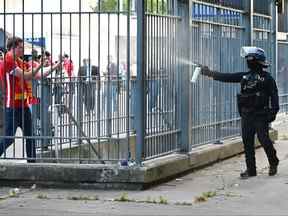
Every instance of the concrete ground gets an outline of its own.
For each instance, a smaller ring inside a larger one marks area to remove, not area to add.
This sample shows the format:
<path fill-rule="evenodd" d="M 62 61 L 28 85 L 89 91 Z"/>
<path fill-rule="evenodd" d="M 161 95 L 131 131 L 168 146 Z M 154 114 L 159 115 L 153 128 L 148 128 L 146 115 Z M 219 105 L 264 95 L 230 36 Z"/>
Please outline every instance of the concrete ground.
<path fill-rule="evenodd" d="M 43 189 L 33 185 L 29 188 L 0 188 L 0 215 L 19 216 L 38 216 L 42 215 L 57 216 L 64 215 L 78 216 L 95 215 L 112 216 L 129 215 L 133 216 L 148 215 L 206 215 L 283 215 L 288 215 L 288 207 L 287 203 L 288 197 L 288 121 L 284 119 L 280 119 L 273 127 L 279 131 L 279 138 L 276 142 L 276 148 L 280 159 L 279 172 L 278 176 L 270 177 L 267 174 L 268 170 L 266 157 L 262 148 L 256 151 L 258 176 L 245 180 L 239 179 L 239 172 L 245 168 L 243 155 L 235 157 L 178 178 L 150 189 L 143 191 L 121 191 L 87 190 Z"/>

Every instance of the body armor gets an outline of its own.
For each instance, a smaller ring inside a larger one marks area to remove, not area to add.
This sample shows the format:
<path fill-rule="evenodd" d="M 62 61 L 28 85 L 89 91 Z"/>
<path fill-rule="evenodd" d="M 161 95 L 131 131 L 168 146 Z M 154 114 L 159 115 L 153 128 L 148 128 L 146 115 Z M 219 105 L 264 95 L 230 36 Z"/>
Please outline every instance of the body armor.
<path fill-rule="evenodd" d="M 265 92 L 265 77 L 260 75 L 261 74 L 251 72 L 243 77 L 240 83 L 241 83 L 241 93 L 237 95 L 238 108 L 241 116 L 241 113 L 246 112 L 253 112 L 257 111 L 260 112 L 264 110 L 268 107 L 269 103 L 269 99 L 266 93 Z"/>

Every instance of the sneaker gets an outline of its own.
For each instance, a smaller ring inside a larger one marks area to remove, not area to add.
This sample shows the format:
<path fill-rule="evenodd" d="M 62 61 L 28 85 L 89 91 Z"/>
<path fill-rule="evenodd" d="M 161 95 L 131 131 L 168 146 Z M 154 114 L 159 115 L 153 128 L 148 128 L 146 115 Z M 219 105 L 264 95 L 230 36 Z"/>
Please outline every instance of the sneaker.
<path fill-rule="evenodd" d="M 240 178 L 244 179 L 248 179 L 246 178 L 257 176 L 256 170 L 255 172 L 248 172 L 248 170 L 245 171 L 241 173 L 240 174 Z"/>
<path fill-rule="evenodd" d="M 275 176 L 277 173 L 278 169 L 278 165 L 270 165 L 269 170 L 269 174 L 268 172 L 269 176 Z"/>

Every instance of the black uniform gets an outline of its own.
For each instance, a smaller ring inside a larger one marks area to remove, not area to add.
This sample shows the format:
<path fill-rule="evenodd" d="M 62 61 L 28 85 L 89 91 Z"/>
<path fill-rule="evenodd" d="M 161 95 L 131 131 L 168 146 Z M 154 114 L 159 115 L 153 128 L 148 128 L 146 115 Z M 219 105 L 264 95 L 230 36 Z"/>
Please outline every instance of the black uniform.
<path fill-rule="evenodd" d="M 270 74 L 262 69 L 261 71 L 256 72 L 252 71 L 232 74 L 228 73 L 211 72 L 210 76 L 212 76 L 214 80 L 225 82 L 241 83 L 241 93 L 237 95 L 238 109 L 242 120 L 241 124 L 242 128 L 242 137 L 244 146 L 246 161 L 247 171 L 251 176 L 256 175 L 256 168 L 254 144 L 255 139 L 254 138 L 256 133 L 258 138 L 266 153 L 270 166 L 277 166 L 279 162 L 276 153 L 276 151 L 269 136 L 269 123 L 274 120 L 279 109 L 279 100 L 277 87 L 274 79 Z"/>

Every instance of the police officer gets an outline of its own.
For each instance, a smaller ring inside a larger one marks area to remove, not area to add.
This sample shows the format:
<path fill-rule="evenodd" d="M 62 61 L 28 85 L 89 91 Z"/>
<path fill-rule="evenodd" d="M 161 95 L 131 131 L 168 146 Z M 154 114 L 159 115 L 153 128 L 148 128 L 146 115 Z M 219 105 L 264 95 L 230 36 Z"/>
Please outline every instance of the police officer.
<path fill-rule="evenodd" d="M 247 178 L 257 175 L 255 157 L 254 138 L 256 132 L 258 139 L 263 147 L 268 158 L 269 164 L 269 176 L 273 176 L 277 173 L 277 169 L 279 162 L 275 149 L 269 135 L 269 123 L 275 120 L 277 112 L 279 111 L 279 100 L 277 87 L 275 81 L 271 75 L 264 70 L 270 65 L 266 61 L 266 56 L 263 49 L 256 47 L 242 47 L 241 52 L 241 56 L 245 58 L 249 69 L 249 72 L 231 73 L 221 73 L 211 70 L 206 66 L 202 66 L 201 74 L 223 82 L 240 83 L 241 87 L 241 92 L 237 96 L 238 108 L 241 118 L 242 138 L 244 145 L 246 164 L 247 170 L 239 174 L 241 178 Z"/>

